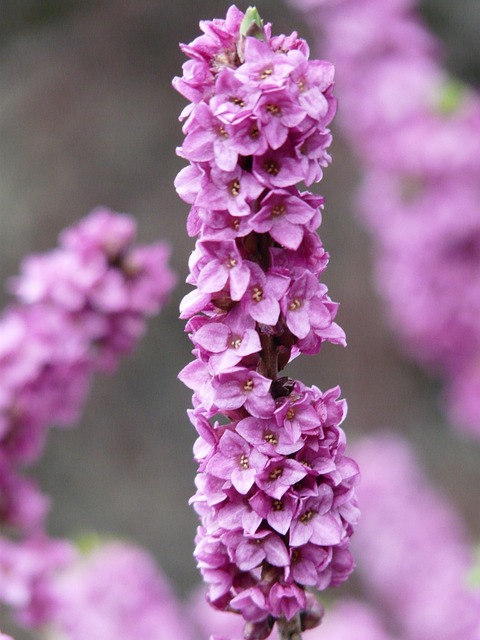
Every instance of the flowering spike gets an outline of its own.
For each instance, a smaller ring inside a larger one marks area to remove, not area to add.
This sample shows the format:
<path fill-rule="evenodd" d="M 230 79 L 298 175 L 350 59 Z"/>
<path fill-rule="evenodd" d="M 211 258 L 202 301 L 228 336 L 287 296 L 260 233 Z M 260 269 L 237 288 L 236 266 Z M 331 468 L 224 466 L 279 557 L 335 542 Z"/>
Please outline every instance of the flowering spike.
<path fill-rule="evenodd" d="M 44 628 L 53 614 L 62 617 L 64 613 L 51 588 L 53 576 L 72 561 L 72 546 L 65 541 L 50 539 L 44 530 L 48 501 L 33 482 L 23 477 L 23 467 L 39 458 L 50 424 L 69 424 L 76 421 L 93 375 L 97 370 L 114 369 L 123 354 L 130 351 L 144 331 L 147 317 L 157 312 L 166 301 L 176 278 L 167 265 L 169 250 L 163 243 L 135 247 L 136 224 L 133 218 L 99 207 L 78 223 L 62 232 L 58 247 L 51 252 L 30 256 L 24 260 L 20 275 L 11 281 L 10 288 L 15 300 L 0 317 L 0 580 L 0 602 L 14 609 L 21 624 L 33 628 Z M 70 612 L 84 620 L 86 611 L 92 612 L 91 602 L 75 602 L 61 585 L 58 594 Z M 95 537 L 82 538 L 83 551 L 90 551 L 98 545 Z M 79 628 L 79 637 L 93 637 L 89 619 L 85 628 Z M 156 631 L 164 620 L 160 611 L 154 626 Z M 110 637 L 101 623 L 99 637 Z M 95 584 L 96 603 L 102 589 Z M 116 610 L 110 598 L 106 609 Z M 120 631 L 112 630 L 111 637 L 119 637 Z M 0 632 L 0 640 L 11 639 Z M 74 588 L 75 596 L 84 591 Z M 129 590 L 129 606 L 133 601 Z M 119 621 L 123 633 L 126 626 Z M 137 591 L 145 592 L 144 584 Z M 134 575 L 130 566 L 125 569 Z"/>
<path fill-rule="evenodd" d="M 193 451 L 199 467 L 193 504 L 201 520 L 196 539 L 195 557 L 208 587 L 208 600 L 216 608 L 240 613 L 246 621 L 245 638 L 265 638 L 276 622 L 282 640 L 298 638 L 302 628 L 310 628 L 321 621 L 320 609 L 313 606 L 306 588 L 324 589 L 344 581 L 354 568 L 348 542 L 358 515 L 354 488 L 359 475 L 355 463 L 344 455 L 345 437 L 340 425 L 347 410 L 337 388 L 322 392 L 280 373 L 287 363 L 302 353 L 317 353 L 324 341 L 344 344 L 344 332 L 334 323 L 337 307 L 318 278 L 329 260 L 316 231 L 320 224 L 323 198 L 297 188 L 319 180 L 328 161 L 331 137 L 328 127 L 336 111 L 331 63 L 308 60 L 308 45 L 294 33 L 289 36 L 270 36 L 270 25 L 262 26 L 264 38 L 252 37 L 262 24 L 255 8 L 245 14 L 231 6 L 225 20 L 201 24 L 205 34 L 183 49 L 192 58 L 184 65 L 185 76 L 174 80 L 175 87 L 194 103 L 185 109 L 184 142 L 178 153 L 191 163 L 176 178 L 177 191 L 191 206 L 187 231 L 198 237 L 187 281 L 197 288 L 180 305 L 194 349 L 195 360 L 181 371 L 180 379 L 195 392 L 189 417 L 199 435 Z"/>

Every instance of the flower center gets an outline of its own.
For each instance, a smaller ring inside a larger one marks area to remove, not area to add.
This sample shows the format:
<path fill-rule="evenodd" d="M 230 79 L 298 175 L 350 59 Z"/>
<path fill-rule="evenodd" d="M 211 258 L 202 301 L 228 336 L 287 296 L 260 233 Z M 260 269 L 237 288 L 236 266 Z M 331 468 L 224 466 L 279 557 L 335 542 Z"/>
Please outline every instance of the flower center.
<path fill-rule="evenodd" d="M 225 126 L 221 126 L 217 127 L 217 134 L 221 137 L 225 139 L 229 137 L 228 133 L 227 132 L 224 127 Z"/>
<path fill-rule="evenodd" d="M 260 79 L 262 80 L 266 79 L 273 74 L 273 69 L 270 67 L 266 67 L 260 74 Z"/>
<path fill-rule="evenodd" d="M 289 305 L 289 307 L 288 307 L 290 311 L 294 311 L 300 308 L 301 306 L 301 300 L 300 300 L 297 298 L 295 298 Z"/>
<path fill-rule="evenodd" d="M 249 469 L 249 462 L 248 457 L 244 454 L 241 455 L 239 462 L 240 466 L 244 469 Z"/>
<path fill-rule="evenodd" d="M 237 265 L 237 259 L 233 256 L 229 256 L 228 260 L 227 258 L 226 266 L 229 270 Z"/>
<path fill-rule="evenodd" d="M 280 170 L 279 166 L 275 161 L 271 160 L 266 160 L 263 166 L 266 172 L 270 175 L 274 176 L 278 175 L 278 174 Z"/>
<path fill-rule="evenodd" d="M 272 470 L 269 475 L 269 479 L 273 481 L 277 479 L 282 476 L 283 471 L 282 468 L 276 468 Z"/>
<path fill-rule="evenodd" d="M 263 298 L 263 291 L 261 287 L 255 286 L 252 291 L 252 298 L 255 303 L 256 303 L 260 302 Z"/>
<path fill-rule="evenodd" d="M 264 436 L 264 440 L 268 443 L 273 445 L 277 445 L 278 443 L 278 439 L 276 435 L 272 433 L 266 433 Z"/>
<path fill-rule="evenodd" d="M 231 195 L 234 197 L 238 196 L 240 192 L 240 183 L 238 179 L 235 179 L 229 183 L 228 187 Z"/>
<path fill-rule="evenodd" d="M 305 523 L 309 522 L 315 515 L 315 512 L 311 510 L 307 510 L 300 518 L 300 522 Z"/>
<path fill-rule="evenodd" d="M 290 408 L 289 408 L 286 414 L 286 418 L 289 420 L 291 420 L 295 417 L 295 413 L 294 409 Z"/>
<path fill-rule="evenodd" d="M 278 217 L 285 213 L 286 208 L 285 205 L 281 204 L 282 205 L 275 205 L 271 210 L 271 216 L 274 218 Z"/>
<path fill-rule="evenodd" d="M 281 500 L 274 500 L 272 503 L 273 510 L 278 512 L 283 510 L 283 504 Z"/>
<path fill-rule="evenodd" d="M 240 337 L 235 337 L 231 339 L 230 343 L 230 347 L 231 347 L 234 349 L 238 349 L 241 345 L 242 340 L 241 339 Z"/>
<path fill-rule="evenodd" d="M 248 379 L 244 384 L 243 387 L 244 391 L 248 392 L 252 391 L 254 387 L 254 383 L 252 379 Z"/>
<path fill-rule="evenodd" d="M 250 130 L 249 134 L 252 139 L 255 140 L 259 138 L 260 133 L 259 129 L 257 125 L 253 125 Z"/>
<path fill-rule="evenodd" d="M 236 105 L 240 107 L 244 107 L 245 105 L 245 103 L 243 99 L 233 96 L 232 95 L 229 99 L 229 101 Z"/>
<path fill-rule="evenodd" d="M 270 103 L 266 105 L 266 108 L 267 112 L 274 116 L 280 116 L 281 114 L 281 109 L 277 105 Z"/>

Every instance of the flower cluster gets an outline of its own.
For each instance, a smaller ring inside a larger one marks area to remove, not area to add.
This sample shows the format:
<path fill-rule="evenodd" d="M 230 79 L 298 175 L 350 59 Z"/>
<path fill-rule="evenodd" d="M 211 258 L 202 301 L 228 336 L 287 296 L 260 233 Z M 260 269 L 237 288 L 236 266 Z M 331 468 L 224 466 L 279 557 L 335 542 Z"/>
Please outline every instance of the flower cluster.
<path fill-rule="evenodd" d="M 168 248 L 160 243 L 150 246 L 134 247 L 135 223 L 132 218 L 99 208 L 76 225 L 64 231 L 60 237 L 60 246 L 52 252 L 27 258 L 23 263 L 21 274 L 11 282 L 11 290 L 17 300 L 0 317 L 0 376 L 2 380 L 0 395 L 0 517 L 2 524 L 26 531 L 33 530 L 42 523 L 46 504 L 31 483 L 18 475 L 17 468 L 39 459 L 49 425 L 70 424 L 76 420 L 86 395 L 92 375 L 96 370 L 113 370 L 121 355 L 131 350 L 145 329 L 147 316 L 152 315 L 164 304 L 175 279 L 167 265 Z"/>
<path fill-rule="evenodd" d="M 23 467 L 38 460 L 42 452 L 49 426 L 71 424 L 77 419 L 94 373 L 99 370 L 112 371 L 121 355 L 130 351 L 144 331 L 147 316 L 155 314 L 165 302 L 175 279 L 167 264 L 169 251 L 166 245 L 134 246 L 136 226 L 133 218 L 99 208 L 77 224 L 61 233 L 59 247 L 49 253 L 29 257 L 24 261 L 20 275 L 11 281 L 11 290 L 15 299 L 0 319 L 0 523 L 5 536 L 0 538 L 0 599 L 19 613 L 24 624 L 35 626 L 42 621 L 50 606 L 43 587 L 48 573 L 70 561 L 71 549 L 67 543 L 50 540 L 45 531 L 45 518 L 49 502 L 34 482 L 23 475 Z"/>
<path fill-rule="evenodd" d="M 460 515 L 439 490 L 431 486 L 412 449 L 406 441 L 390 433 L 375 433 L 356 444 L 355 454 L 363 468 L 361 488 L 359 492 L 362 505 L 362 526 L 358 528 L 355 552 L 359 564 L 358 573 L 373 601 L 380 604 L 383 615 L 390 619 L 390 626 L 398 629 L 402 638 L 417 640 L 477 640 L 480 636 L 480 589 L 468 584 L 468 574 L 474 565 L 473 549 Z"/>
<path fill-rule="evenodd" d="M 343 582 L 354 568 L 348 542 L 358 515 L 354 488 L 359 473 L 356 464 L 344 455 L 346 438 L 340 426 L 347 408 L 336 387 L 324 393 L 278 373 L 299 353 L 317 353 L 324 341 L 344 344 L 344 333 L 334 321 L 337 308 L 319 279 L 329 260 L 316 231 L 321 221 L 322 197 L 298 190 L 300 180 L 308 186 L 321 178 L 331 137 L 328 127 L 337 107 L 332 92 L 334 70 L 330 62 L 309 60 L 308 45 L 296 35 L 272 36 L 269 24 L 264 26 L 253 9 L 245 14 L 231 6 L 225 19 L 200 23 L 204 34 L 182 49 L 189 57 L 182 78 L 176 78 L 173 85 L 192 102 L 183 112 L 185 140 L 178 153 L 191 163 L 177 176 L 176 187 L 181 197 L 191 205 L 187 228 L 198 239 L 189 263 L 188 282 L 196 288 L 182 300 L 181 311 L 194 346 L 195 360 L 183 369 L 179 378 L 195 392 L 190 418 L 199 436 L 193 451 L 199 467 L 193 504 L 202 521 L 197 533 L 195 557 L 209 587 L 208 600 L 217 608 L 241 613 L 246 621 L 245 637 L 267 637 L 276 619 L 293 621 L 300 612 L 304 628 L 319 622 L 316 603 L 306 593 L 307 586 L 322 589 Z"/>
<path fill-rule="evenodd" d="M 0 601 L 9 608 L 14 615 L 15 622 L 24 628 L 37 630 L 49 622 L 56 611 L 57 603 L 51 589 L 52 582 L 60 571 L 66 570 L 73 562 L 76 553 L 73 546 L 68 540 L 52 539 L 44 533 L 13 540 L 4 536 L 0 537 Z"/>
<path fill-rule="evenodd" d="M 83 553 L 75 551 L 71 560 L 65 567 L 51 576 L 48 585 L 49 597 L 54 604 L 44 622 L 44 635 L 45 639 L 80 640 L 117 640 L 121 637 L 125 640 L 163 640 L 169 638 L 180 640 L 191 640 L 193 635 L 169 584 L 150 556 L 142 549 L 130 543 L 112 540 L 94 544 L 93 548 Z"/>
<path fill-rule="evenodd" d="M 343 127 L 358 153 L 363 173 L 358 209 L 374 238 L 376 246 L 376 279 L 395 331 L 410 356 L 445 381 L 447 410 L 454 423 L 478 435 L 480 431 L 480 317 L 479 310 L 480 270 L 480 136 L 480 94 L 448 76 L 442 68 L 440 47 L 416 14 L 417 0 L 343 0 L 333 3 L 326 0 L 290 0 L 293 6 L 306 12 L 311 25 L 323 37 L 322 44 L 341 72 L 338 90 L 343 106 Z"/>

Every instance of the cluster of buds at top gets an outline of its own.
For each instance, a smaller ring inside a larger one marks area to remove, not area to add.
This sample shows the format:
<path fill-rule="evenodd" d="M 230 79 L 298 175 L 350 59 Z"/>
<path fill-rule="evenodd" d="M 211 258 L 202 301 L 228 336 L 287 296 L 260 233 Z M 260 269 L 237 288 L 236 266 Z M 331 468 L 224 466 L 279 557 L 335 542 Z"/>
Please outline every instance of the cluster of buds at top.
<path fill-rule="evenodd" d="M 334 321 L 337 308 L 319 279 L 329 260 L 316 231 L 321 221 L 322 198 L 297 188 L 299 181 L 308 186 L 319 180 L 330 159 L 327 151 L 331 138 L 328 128 L 337 107 L 332 92 L 334 68 L 326 61 L 310 61 L 307 43 L 296 36 L 271 36 L 270 25 L 263 25 L 254 9 L 243 12 L 231 6 L 225 19 L 201 23 L 204 34 L 182 49 L 190 58 L 173 86 L 192 102 L 183 112 L 185 140 L 178 153 L 191 163 L 177 175 L 177 193 L 191 205 L 187 228 L 198 239 L 190 260 L 188 282 L 196 287 L 180 304 L 194 348 L 195 359 L 180 372 L 180 379 L 194 391 L 191 420 L 199 435 L 193 451 L 199 464 L 196 495 L 191 499 L 202 521 L 197 534 L 195 556 L 208 588 L 208 600 L 217 608 L 241 613 L 247 622 L 244 635 L 249 638 L 267 637 L 277 619 L 280 631 L 313 627 L 322 617 L 315 599 L 305 591 L 309 587 L 323 589 L 343 582 L 354 568 L 348 542 L 358 515 L 354 488 L 359 474 L 356 464 L 344 455 L 345 437 L 340 425 L 347 409 L 337 387 L 324 393 L 278 373 L 299 353 L 317 353 L 324 341 L 344 344 L 344 333 Z"/>

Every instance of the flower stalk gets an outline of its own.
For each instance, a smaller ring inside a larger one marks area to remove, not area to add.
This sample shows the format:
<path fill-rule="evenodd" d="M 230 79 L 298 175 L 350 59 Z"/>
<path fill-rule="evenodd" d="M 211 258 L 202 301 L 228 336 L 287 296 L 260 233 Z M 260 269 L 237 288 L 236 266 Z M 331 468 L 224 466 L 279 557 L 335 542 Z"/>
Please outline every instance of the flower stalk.
<path fill-rule="evenodd" d="M 301 633 L 302 629 L 301 620 L 300 614 L 296 614 L 291 620 L 286 620 L 285 618 L 281 618 L 277 620 L 277 627 L 278 635 L 280 640 L 301 640 Z"/>

